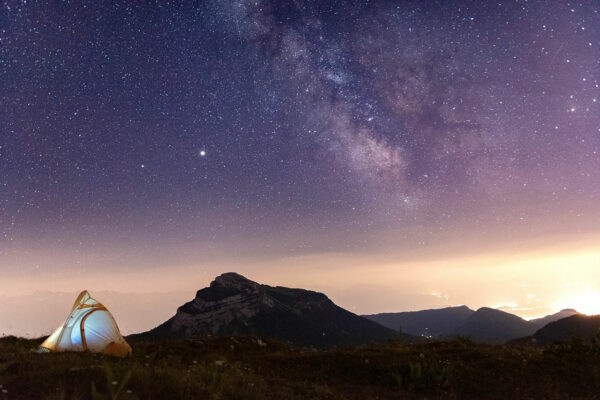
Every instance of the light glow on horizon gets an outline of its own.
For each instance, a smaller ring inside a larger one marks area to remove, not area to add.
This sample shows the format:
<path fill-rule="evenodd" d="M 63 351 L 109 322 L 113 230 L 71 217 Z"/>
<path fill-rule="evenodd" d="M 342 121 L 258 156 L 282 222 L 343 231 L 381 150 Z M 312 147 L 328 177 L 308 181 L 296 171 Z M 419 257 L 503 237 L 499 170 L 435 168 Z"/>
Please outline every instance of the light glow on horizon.
<path fill-rule="evenodd" d="M 27 273 L 5 273 L 0 281 L 0 309 L 4 308 L 0 333 L 38 332 L 50 329 L 42 320 L 22 321 L 23 311 L 6 306 L 16 303 L 28 310 L 36 307 L 34 291 L 51 298 L 50 293 L 71 292 L 87 289 L 96 293 L 106 291 L 128 295 L 138 299 L 161 298 L 165 306 L 164 314 L 131 316 L 131 327 L 126 327 L 130 333 L 139 326 L 150 327 L 156 325 L 185 301 L 189 301 L 197 290 L 209 285 L 216 276 L 224 272 L 235 271 L 254 281 L 269 285 L 301 288 L 323 292 L 340 306 L 358 314 L 410 311 L 465 305 L 474 310 L 483 307 L 498 308 L 528 320 L 545 316 L 569 308 L 585 314 L 600 314 L 600 287 L 596 282 L 600 265 L 600 250 L 593 244 L 598 242 L 596 236 L 587 241 L 569 245 L 552 245 L 553 241 L 526 249 L 506 248 L 502 251 L 490 251 L 476 255 L 440 255 L 434 259 L 415 259 L 398 262 L 396 254 L 376 251 L 359 253 L 317 253 L 286 257 L 274 257 L 262 259 L 213 259 L 210 264 L 199 264 L 197 260 L 203 258 L 201 251 L 180 259 L 180 264 L 167 264 L 146 269 L 142 275 L 139 268 L 120 269 L 108 262 L 114 258 L 89 259 L 85 270 L 73 268 L 49 274 L 48 269 L 39 270 L 35 280 Z M 115 314 L 124 315 L 143 308 L 141 302 L 127 304 L 116 301 L 110 306 Z M 59 265 L 74 265 L 68 252 L 54 258 Z M 40 251 L 34 255 L 42 260 L 46 254 Z M 146 259 L 132 259 L 141 266 Z"/>
<path fill-rule="evenodd" d="M 553 308 L 558 310 L 569 309 L 574 309 L 583 314 L 588 315 L 600 315 L 600 291 L 593 289 L 592 285 L 588 284 L 579 284 L 577 285 L 567 285 L 571 287 L 575 286 L 575 289 L 580 289 L 576 292 L 573 292 L 557 302 L 553 303 Z M 581 290 L 583 286 L 585 289 Z"/>

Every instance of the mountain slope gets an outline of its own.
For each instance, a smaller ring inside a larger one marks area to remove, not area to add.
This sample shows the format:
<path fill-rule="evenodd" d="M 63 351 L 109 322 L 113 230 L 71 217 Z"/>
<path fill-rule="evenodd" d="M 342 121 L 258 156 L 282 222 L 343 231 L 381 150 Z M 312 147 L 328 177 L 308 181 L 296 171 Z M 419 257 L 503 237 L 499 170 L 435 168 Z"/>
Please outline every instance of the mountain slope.
<path fill-rule="evenodd" d="M 515 315 L 491 308 L 483 307 L 478 310 L 465 320 L 466 321 L 451 334 L 469 337 L 476 341 L 490 343 L 503 343 L 513 339 L 531 335 L 536 331 L 536 326 L 525 320 Z"/>
<path fill-rule="evenodd" d="M 398 337 L 398 333 L 343 309 L 336 305 L 322 293 L 305 290 L 261 285 L 235 273 L 226 273 L 216 278 L 209 287 L 198 291 L 194 300 L 179 307 L 175 316 L 153 330 L 137 335 L 132 335 L 132 339 L 165 337 L 178 338 L 199 335 L 227 336 L 232 335 L 257 335 L 287 341 L 300 345 L 312 345 L 318 347 L 327 347 L 335 345 L 357 344 L 383 340 Z"/>
<path fill-rule="evenodd" d="M 552 322 L 575 315 L 580 314 L 576 310 L 572 309 L 564 309 L 554 314 L 550 315 L 540 318 L 530 320 L 529 322 L 535 325 L 537 329 L 540 329 Z"/>
<path fill-rule="evenodd" d="M 536 332 L 533 337 L 538 343 L 545 344 L 549 344 L 554 342 L 567 340 L 574 336 L 582 338 L 589 341 L 600 331 L 600 316 L 589 316 L 578 314 L 551 323 Z"/>
<path fill-rule="evenodd" d="M 464 323 L 466 319 L 475 312 L 466 306 L 460 306 L 458 307 L 452 307 L 409 312 L 389 313 L 384 313 L 368 315 L 363 316 L 369 319 L 391 329 L 397 330 L 400 329 L 404 333 L 417 336 L 436 337 L 454 331 Z"/>

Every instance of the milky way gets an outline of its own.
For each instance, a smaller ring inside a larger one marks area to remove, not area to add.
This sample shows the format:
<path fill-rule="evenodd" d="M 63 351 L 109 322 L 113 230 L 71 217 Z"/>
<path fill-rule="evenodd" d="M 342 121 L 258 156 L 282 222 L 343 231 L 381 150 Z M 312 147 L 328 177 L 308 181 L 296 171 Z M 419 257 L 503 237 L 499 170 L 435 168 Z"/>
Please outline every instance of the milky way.
<path fill-rule="evenodd" d="M 271 1 L 214 1 L 190 3 L 36 2 L 3 2 L 0 14 L 0 265 L 6 272 L 62 269 L 123 268 L 123 259 L 131 264 L 159 266 L 183 259 L 217 260 L 232 252 L 243 258 L 353 251 L 407 252 L 469 237 L 479 246 L 487 240 L 543 236 L 549 232 L 572 238 L 597 230 L 600 217 L 600 7 L 597 1 Z"/>

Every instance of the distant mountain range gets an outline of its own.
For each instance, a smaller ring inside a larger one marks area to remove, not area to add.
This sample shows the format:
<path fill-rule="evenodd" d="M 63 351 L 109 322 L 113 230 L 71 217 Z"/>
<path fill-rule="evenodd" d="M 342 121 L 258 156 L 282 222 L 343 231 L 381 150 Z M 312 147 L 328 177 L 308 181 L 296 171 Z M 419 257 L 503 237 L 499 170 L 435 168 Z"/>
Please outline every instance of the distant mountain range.
<path fill-rule="evenodd" d="M 367 343 L 402 337 L 398 332 L 359 316 L 337 306 L 324 294 L 308 290 L 269 286 L 256 283 L 236 273 L 225 273 L 216 278 L 209 287 L 198 291 L 195 299 L 179 307 L 175 316 L 159 326 L 147 332 L 129 337 L 131 339 L 178 338 L 202 335 L 228 336 L 233 335 L 254 335 L 286 341 L 298 345 L 313 346 L 321 348 L 339 345 Z M 406 340 L 411 338 L 407 335 L 402 335 Z"/>
<path fill-rule="evenodd" d="M 363 315 L 364 317 L 391 329 L 400 330 L 404 333 L 417 336 L 428 337 L 438 337 L 453 332 L 461 326 L 475 311 L 465 306 L 438 309 L 431 309 L 419 311 L 392 313 L 386 313 L 367 315 Z"/>
<path fill-rule="evenodd" d="M 580 315 L 576 310 L 572 309 L 564 309 L 554 314 L 546 316 L 541 318 L 530 320 L 528 320 L 538 328 L 536 329 L 540 329 L 551 323 L 575 315 Z"/>
<path fill-rule="evenodd" d="M 219 276 L 206 288 L 199 290 L 194 299 L 178 308 L 176 314 L 158 327 L 143 333 L 129 336 L 130 339 L 184 338 L 199 335 L 224 336 L 241 335 L 253 335 L 285 341 L 292 344 L 322 348 L 339 345 L 360 344 L 401 338 L 408 341 L 421 340 L 425 338 L 451 338 L 459 336 L 468 337 L 477 342 L 499 344 L 524 338 L 534 338 L 541 343 L 545 343 L 563 339 L 571 335 L 580 335 L 587 339 L 592 337 L 600 325 L 600 317 L 586 317 L 578 314 L 575 310 L 569 309 L 541 318 L 528 321 L 517 316 L 500 310 L 484 307 L 475 311 L 465 306 L 409 312 L 389 313 L 359 316 L 337 306 L 324 294 L 308 290 L 269 286 L 254 282 L 236 273 L 226 273 Z"/>
<path fill-rule="evenodd" d="M 479 309 L 466 319 L 462 325 L 452 332 L 448 332 L 448 336 L 461 336 L 468 337 L 479 342 L 500 344 L 515 338 L 531 335 L 537 330 L 537 326 L 515 315 L 500 310 L 484 307 Z"/>
<path fill-rule="evenodd" d="M 488 343 L 503 343 L 514 339 L 533 335 L 537 331 L 549 323 L 577 314 L 577 311 L 569 309 L 541 318 L 528 321 L 517 316 L 500 310 L 484 307 L 475 311 L 465 306 L 410 312 L 390 313 L 369 315 L 365 315 L 366 318 L 379 323 L 389 328 L 398 330 L 411 335 L 436 338 L 462 336 L 469 337 L 476 341 Z"/>
<path fill-rule="evenodd" d="M 600 316 L 587 316 L 578 314 L 552 322 L 539 330 L 533 335 L 534 340 L 541 344 L 548 344 L 560 341 L 565 341 L 575 336 L 588 341 L 592 340 L 596 335 L 600 334 Z"/>

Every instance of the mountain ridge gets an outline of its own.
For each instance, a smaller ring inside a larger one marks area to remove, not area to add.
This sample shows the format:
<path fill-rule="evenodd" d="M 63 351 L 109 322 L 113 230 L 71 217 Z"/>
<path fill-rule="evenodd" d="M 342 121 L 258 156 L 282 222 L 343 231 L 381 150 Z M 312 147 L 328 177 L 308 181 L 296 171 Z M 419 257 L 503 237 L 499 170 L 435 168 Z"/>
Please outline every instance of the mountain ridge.
<path fill-rule="evenodd" d="M 519 337 L 531 335 L 535 332 L 536 328 L 533 324 L 513 314 L 503 311 L 487 307 L 481 307 L 474 313 L 458 328 L 449 334 L 452 336 L 464 336 L 480 342 L 500 344 Z"/>
<path fill-rule="evenodd" d="M 413 335 L 431 338 L 445 338 L 459 336 L 469 337 L 476 341 L 491 343 L 502 343 L 526 336 L 532 335 L 538 330 L 550 323 L 579 313 L 574 309 L 565 309 L 553 314 L 527 321 L 519 316 L 500 310 L 488 307 L 482 307 L 475 311 L 466 306 L 460 306 L 405 312 L 372 314 L 363 316 L 387 327 Z"/>
<path fill-rule="evenodd" d="M 330 347 L 336 345 L 359 344 L 398 338 L 399 333 L 352 313 L 336 305 L 323 293 L 302 289 L 263 285 L 252 281 L 237 273 L 229 272 L 216 277 L 211 283 L 209 287 L 198 290 L 194 299 L 179 307 L 175 315 L 164 323 L 149 331 L 129 336 L 133 339 L 156 338 L 182 338 L 198 335 L 225 336 L 238 335 L 256 335 L 286 341 L 298 345 L 321 347 Z M 404 334 L 405 339 L 410 337 Z"/>
<path fill-rule="evenodd" d="M 530 339 L 534 339 L 538 344 L 550 344 L 556 342 L 568 340 L 575 336 L 587 341 L 591 341 L 600 334 L 600 315 L 594 315 L 590 316 L 581 314 L 577 314 L 550 323 L 544 327 L 535 332 Z"/>
<path fill-rule="evenodd" d="M 542 317 L 529 320 L 529 322 L 534 324 L 540 329 L 552 322 L 554 322 L 564 318 L 571 317 L 569 316 L 580 314 L 576 310 L 568 308 L 570 309 L 564 309 L 552 314 Z"/>
<path fill-rule="evenodd" d="M 384 313 L 365 315 L 362 316 L 389 328 L 397 330 L 400 329 L 405 333 L 418 336 L 429 337 L 437 337 L 457 329 L 466 319 L 475 312 L 475 311 L 464 305 L 463 306 L 449 307 L 434 309 L 393 313 Z"/>

